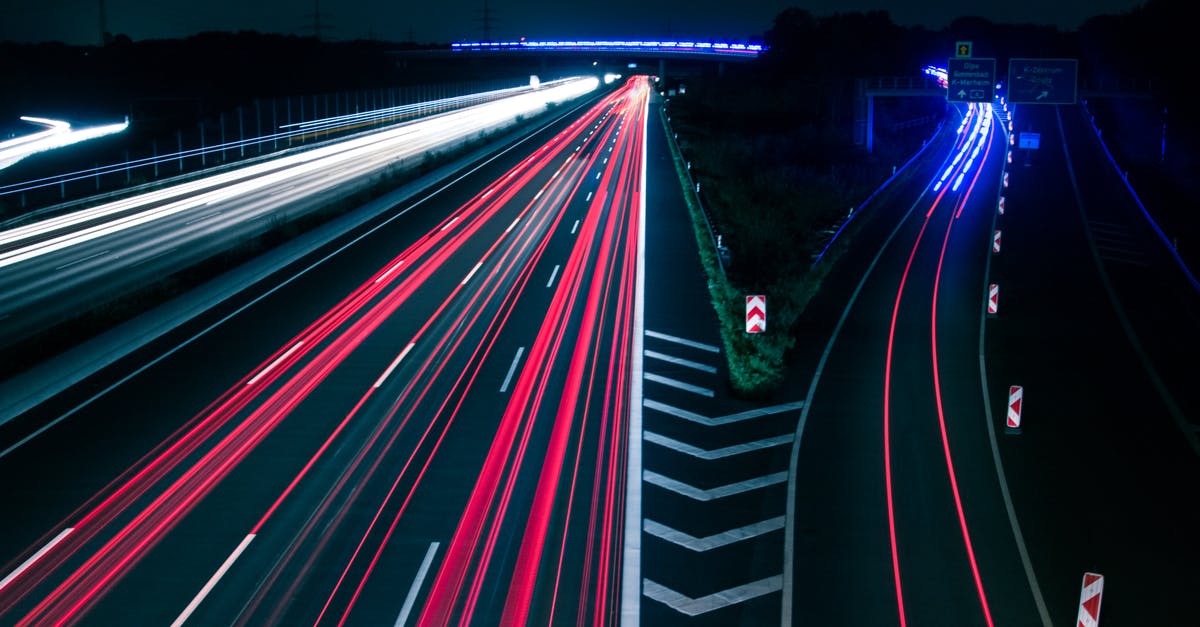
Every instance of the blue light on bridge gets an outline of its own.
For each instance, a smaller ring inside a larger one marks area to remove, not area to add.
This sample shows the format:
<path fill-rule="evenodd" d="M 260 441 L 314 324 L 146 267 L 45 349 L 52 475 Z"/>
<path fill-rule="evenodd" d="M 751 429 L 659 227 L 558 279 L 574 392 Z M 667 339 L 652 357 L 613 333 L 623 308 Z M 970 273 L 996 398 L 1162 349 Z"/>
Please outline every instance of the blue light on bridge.
<path fill-rule="evenodd" d="M 616 52 L 632 50 L 644 51 L 655 50 L 666 52 L 688 53 L 724 56 L 755 57 L 767 50 L 767 46 L 760 44 L 719 42 L 674 41 L 529 41 L 514 41 L 486 42 L 459 42 L 451 44 L 452 50 L 463 51 L 551 50 L 570 51 L 612 51 Z"/>

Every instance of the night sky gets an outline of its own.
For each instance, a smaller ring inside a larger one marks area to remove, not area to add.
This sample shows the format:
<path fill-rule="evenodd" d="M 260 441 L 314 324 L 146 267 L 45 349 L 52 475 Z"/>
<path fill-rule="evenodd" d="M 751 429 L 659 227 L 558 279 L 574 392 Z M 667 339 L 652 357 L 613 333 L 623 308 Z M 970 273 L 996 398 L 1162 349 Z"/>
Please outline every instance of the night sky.
<path fill-rule="evenodd" d="M 667 37 L 748 39 L 760 36 L 782 9 L 795 5 L 819 16 L 841 11 L 885 10 L 902 26 L 922 25 L 937 31 L 961 15 L 977 15 L 999 23 L 1032 23 L 1072 30 L 1093 15 L 1122 13 L 1142 3 L 1134 0 L 994 0 L 989 4 L 944 0 L 619 0 L 596 1 L 489 0 L 491 39 L 626 38 Z M 109 33 L 129 35 L 134 40 L 184 37 L 198 32 L 252 30 L 271 33 L 312 34 L 316 2 L 320 2 L 321 36 L 334 41 L 364 38 L 439 43 L 484 38 L 484 0 L 340 0 L 104 0 Z M 92 44 L 100 42 L 99 0 L 0 0 L 0 41 L 61 41 L 71 44 Z"/>

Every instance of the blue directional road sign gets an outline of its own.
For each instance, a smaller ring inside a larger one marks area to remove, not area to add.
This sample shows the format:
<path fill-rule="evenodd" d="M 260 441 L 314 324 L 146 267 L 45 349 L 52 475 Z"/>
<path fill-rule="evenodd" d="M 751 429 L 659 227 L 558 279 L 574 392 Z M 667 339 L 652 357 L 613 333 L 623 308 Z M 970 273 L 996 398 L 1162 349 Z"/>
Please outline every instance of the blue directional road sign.
<path fill-rule="evenodd" d="M 949 58 L 947 62 L 947 100 L 951 102 L 992 102 L 994 98 L 994 87 L 996 83 L 995 58 Z"/>
<path fill-rule="evenodd" d="M 1011 104 L 1075 104 L 1077 96 L 1077 69 L 1078 63 L 1076 59 L 1036 59 L 1014 58 L 1009 61 L 1008 76 L 1008 99 Z"/>

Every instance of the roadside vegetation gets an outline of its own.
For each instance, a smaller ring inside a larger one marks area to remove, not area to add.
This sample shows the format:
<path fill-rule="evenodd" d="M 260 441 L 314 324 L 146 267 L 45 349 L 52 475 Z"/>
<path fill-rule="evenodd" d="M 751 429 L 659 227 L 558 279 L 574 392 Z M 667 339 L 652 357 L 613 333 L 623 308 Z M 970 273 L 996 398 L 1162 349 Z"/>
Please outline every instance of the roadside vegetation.
<path fill-rule="evenodd" d="M 676 166 L 693 216 L 701 257 L 708 274 L 712 303 L 720 321 L 732 389 L 748 398 L 768 396 L 783 382 L 790 353 L 797 341 L 796 323 L 853 233 L 847 231 L 818 263 L 814 263 L 835 229 L 893 174 L 893 168 L 918 151 L 943 117 L 946 104 L 930 98 L 909 99 L 876 108 L 876 143 L 872 152 L 854 141 L 855 78 L 882 75 L 919 76 L 921 65 L 901 63 L 902 55 L 882 51 L 854 58 L 858 66 L 826 64 L 812 42 L 839 40 L 839 33 L 856 32 L 855 41 L 874 40 L 881 46 L 904 46 L 906 31 L 893 25 L 885 14 L 856 14 L 819 19 L 797 9 L 781 13 L 767 41 L 772 51 L 754 66 L 729 66 L 724 72 L 664 85 L 663 90 L 672 93 L 662 121 L 677 140 Z M 745 331 L 745 296 L 755 294 L 767 295 L 768 321 L 765 333 L 750 334 Z M 725 254 L 719 261 L 714 239 L 718 235 Z M 891 63 L 874 63 L 873 58 L 888 59 Z"/>
<path fill-rule="evenodd" d="M 1094 17 L 1073 32 L 1035 24 L 995 24 L 978 17 L 962 16 L 940 31 L 897 26 L 884 11 L 840 13 L 817 17 L 805 9 L 789 8 L 778 14 L 764 39 L 769 49 L 755 64 L 731 64 L 722 71 L 665 84 L 664 91 L 675 91 L 664 111 L 669 132 L 677 136 L 681 184 L 695 215 L 702 259 L 707 270 L 713 304 L 721 322 L 733 390 L 748 397 L 769 395 L 783 381 L 791 350 L 797 342 L 795 324 L 863 220 L 856 220 L 816 265 L 813 258 L 836 228 L 930 137 L 947 108 L 941 98 L 875 98 L 873 152 L 865 150 L 860 126 L 866 102 L 855 92 L 860 80 L 884 77 L 917 77 L 926 64 L 944 64 L 958 41 L 974 41 L 976 56 L 996 58 L 999 69 L 1014 57 L 1079 58 L 1081 85 L 1116 86 L 1133 78 L 1155 85 L 1145 144 L 1153 154 L 1145 166 L 1132 156 L 1119 155 L 1148 190 L 1183 250 L 1196 250 L 1200 222 L 1185 211 L 1167 211 L 1195 203 L 1172 201 L 1195 196 L 1194 156 L 1184 148 L 1195 134 L 1190 118 L 1177 112 L 1186 99 L 1177 81 L 1161 80 L 1177 74 L 1178 59 L 1161 59 L 1156 45 L 1187 28 L 1181 8 L 1164 0 L 1153 0 L 1127 13 Z M 745 333 L 744 296 L 766 294 L 769 308 L 766 333 Z M 719 264 L 709 227 L 728 250 L 728 262 Z M 1097 118 L 1116 126 L 1107 102 L 1096 102 Z M 1122 112 L 1127 119 L 1139 119 L 1127 105 Z"/>

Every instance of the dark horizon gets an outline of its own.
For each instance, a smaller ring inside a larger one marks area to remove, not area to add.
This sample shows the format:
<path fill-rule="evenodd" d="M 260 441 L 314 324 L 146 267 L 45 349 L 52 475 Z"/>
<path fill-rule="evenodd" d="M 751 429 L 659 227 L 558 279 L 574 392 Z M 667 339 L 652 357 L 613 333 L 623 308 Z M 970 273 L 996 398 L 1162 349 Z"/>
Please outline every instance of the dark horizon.
<path fill-rule="evenodd" d="M 1145 5 L 1141 2 L 1122 0 L 1047 5 L 1030 0 L 974 8 L 970 13 L 944 0 L 848 3 L 843 0 L 816 0 L 802 4 L 786 0 L 759 0 L 734 4 L 712 0 L 685 3 L 680 0 L 572 5 L 569 13 L 548 13 L 532 2 L 486 2 L 462 1 L 413 8 L 395 7 L 378 13 L 367 6 L 342 3 L 336 8 L 321 6 L 320 2 L 293 4 L 272 0 L 246 4 L 223 0 L 182 8 L 170 0 L 142 7 L 110 0 L 67 0 L 55 7 L 56 14 L 47 16 L 33 0 L 12 0 L 0 25 L 0 42 L 28 43 L 59 42 L 69 45 L 95 45 L 101 42 L 101 31 L 135 40 L 179 39 L 200 33 L 253 31 L 261 33 L 320 37 L 332 41 L 375 40 L 397 42 L 445 43 L 473 40 L 583 38 L 587 39 L 687 37 L 701 39 L 749 40 L 762 36 L 771 26 L 773 18 L 787 8 L 801 8 L 819 17 L 840 13 L 885 11 L 898 26 L 942 30 L 962 17 L 977 17 L 999 24 L 1029 24 L 1073 31 L 1094 16 L 1123 14 Z"/>

